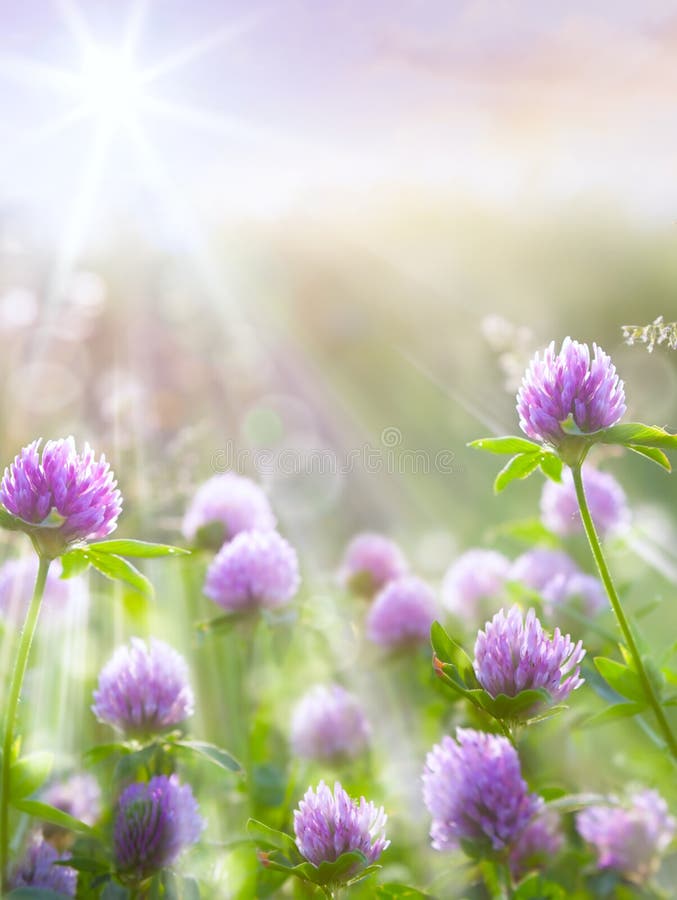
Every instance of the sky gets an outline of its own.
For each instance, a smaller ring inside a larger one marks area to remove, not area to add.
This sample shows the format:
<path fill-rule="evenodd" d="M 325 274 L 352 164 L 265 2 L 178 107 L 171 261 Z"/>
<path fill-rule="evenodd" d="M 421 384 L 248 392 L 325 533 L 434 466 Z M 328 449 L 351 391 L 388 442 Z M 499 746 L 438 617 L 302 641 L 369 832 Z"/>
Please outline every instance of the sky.
<path fill-rule="evenodd" d="M 677 82 L 677 8 L 673 2 L 590 2 L 544 3 L 537 0 L 332 0 L 279 0 L 261 3 L 163 0 L 23 0 L 0 0 L 0 208 L 27 211 L 46 232 L 74 221 L 74 238 L 94 222 L 131 218 L 158 230 L 193 214 L 208 223 L 239 215 L 275 217 L 304 205 L 377 190 L 447 189 L 508 206 L 529 196 L 557 201 L 601 191 L 619 198 L 638 214 L 672 220 L 676 207 L 677 120 L 674 99 Z M 98 87 L 96 60 L 107 59 L 107 84 Z M 129 53 L 121 70 L 121 52 Z"/>

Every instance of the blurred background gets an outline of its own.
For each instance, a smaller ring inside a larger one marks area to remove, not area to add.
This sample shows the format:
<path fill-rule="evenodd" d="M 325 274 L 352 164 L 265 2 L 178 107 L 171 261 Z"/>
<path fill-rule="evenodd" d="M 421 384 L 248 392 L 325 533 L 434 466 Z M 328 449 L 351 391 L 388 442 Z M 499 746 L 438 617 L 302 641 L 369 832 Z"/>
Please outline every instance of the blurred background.
<path fill-rule="evenodd" d="M 625 381 L 630 420 L 677 426 L 677 355 L 623 344 L 621 326 L 677 317 L 677 119 L 677 16 L 673 2 L 544 4 L 527 0 L 418 0 L 237 2 L 0 0 L 0 452 L 5 462 L 34 437 L 76 436 L 107 452 L 126 500 L 120 535 L 177 541 L 184 507 L 199 481 L 233 467 L 264 484 L 286 535 L 299 547 L 310 591 L 328 591 L 346 539 L 358 529 L 382 530 L 401 540 L 418 571 L 437 582 L 457 552 L 487 539 L 500 522 L 537 515 L 537 479 L 494 499 L 490 488 L 497 461 L 465 449 L 475 436 L 517 432 L 514 393 L 532 352 L 567 335 L 603 345 Z M 83 671 L 63 677 L 86 723 L 92 676 L 117 641 L 150 625 L 170 641 L 210 608 L 197 581 L 181 602 L 172 563 L 157 573 L 159 605 L 142 611 L 129 596 L 111 631 L 101 610 L 99 649 L 84 641 L 72 655 Z M 647 463 L 619 456 L 608 461 L 646 525 L 644 555 L 653 556 L 651 573 L 636 590 L 669 599 L 672 593 L 675 481 Z M 657 635 L 676 619 L 659 611 L 646 620 Z M 63 752 L 75 752 L 81 739 L 77 729 L 61 739 Z M 633 579 L 642 568 L 634 561 L 624 574 Z"/>
<path fill-rule="evenodd" d="M 489 462 L 471 458 L 464 443 L 476 434 L 515 431 L 513 391 L 533 350 L 566 335 L 599 342 L 612 354 L 627 387 L 631 417 L 669 424 L 675 413 L 676 365 L 664 347 L 652 357 L 622 344 L 620 326 L 674 318 L 677 273 L 674 169 L 677 129 L 671 112 L 676 70 L 677 21 L 672 3 L 568 5 L 559 9 L 532 2 L 414 2 L 314 4 L 300 0 L 260 4 L 134 0 L 124 3 L 27 0 L 0 4 L 5 24 L 0 37 L 0 364 L 3 368 L 3 459 L 35 435 L 75 434 L 105 448 L 121 475 L 129 513 L 141 507 L 151 520 L 176 511 L 176 496 L 217 468 L 229 468 L 229 451 L 291 446 L 299 452 L 337 454 L 328 474 L 268 472 L 246 455 L 238 466 L 267 481 L 280 515 L 322 554 L 322 543 L 366 523 L 408 533 L 451 531 L 455 540 L 470 541 L 484 525 Z M 393 471 L 382 453 L 381 472 L 365 471 L 363 449 L 454 454 L 444 472 Z M 666 490 L 658 474 L 646 474 L 646 490 Z M 463 534 L 458 534 L 456 510 L 463 507 Z M 492 518 L 511 503 L 492 504 Z"/>

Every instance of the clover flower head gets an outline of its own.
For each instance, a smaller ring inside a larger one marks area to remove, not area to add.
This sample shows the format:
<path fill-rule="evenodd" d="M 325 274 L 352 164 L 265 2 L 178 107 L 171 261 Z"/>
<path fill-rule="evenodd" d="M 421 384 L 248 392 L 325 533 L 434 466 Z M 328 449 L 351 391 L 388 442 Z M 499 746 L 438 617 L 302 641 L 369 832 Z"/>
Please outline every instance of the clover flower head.
<path fill-rule="evenodd" d="M 378 533 L 365 532 L 357 535 L 352 539 L 346 548 L 340 572 L 341 580 L 343 584 L 358 593 L 371 596 L 390 581 L 406 574 L 408 570 L 408 564 L 400 548 L 390 539 Z"/>
<path fill-rule="evenodd" d="M 562 574 L 556 575 L 546 584 L 541 593 L 544 601 L 544 611 L 548 617 L 553 618 L 560 611 L 564 610 L 572 603 L 577 600 L 581 603 L 583 611 L 589 618 L 593 618 L 600 614 L 608 605 L 608 600 L 602 584 L 597 577 L 583 573 L 576 573 L 568 576 Z"/>
<path fill-rule="evenodd" d="M 584 840 L 593 846 L 597 856 L 598 869 L 614 869 L 629 880 L 642 885 L 659 869 L 661 857 L 674 837 L 677 823 L 669 813 L 665 800 L 654 790 L 642 790 L 631 795 L 627 801 L 623 802 L 616 798 L 610 798 L 609 803 L 593 806 L 583 810 L 576 817 L 577 830 Z"/>
<path fill-rule="evenodd" d="M 297 591 L 300 580 L 297 555 L 292 546 L 275 531 L 250 531 L 240 533 L 231 541 L 223 546 L 210 565 L 206 577 L 204 593 L 221 607 L 230 612 L 252 610 L 261 607 L 279 607 L 289 602 Z"/>
<path fill-rule="evenodd" d="M 291 722 L 291 745 L 295 754 L 303 758 L 327 761 L 352 759 L 358 756 L 366 749 L 370 735 L 370 728 L 362 707 L 356 697 L 337 684 L 317 685 L 309 690 L 299 701 L 293 710 Z"/>
<path fill-rule="evenodd" d="M 367 802 L 363 796 L 359 801 L 352 800 L 339 783 L 335 783 L 333 793 L 322 780 L 316 790 L 309 788 L 294 815 L 294 829 L 297 847 L 304 858 L 316 866 L 326 861 L 333 862 L 346 852 L 357 851 L 363 854 L 369 864 L 374 863 L 390 843 L 385 837 L 385 826 L 387 817 L 382 807 L 377 808 L 372 802 Z M 346 876 L 352 878 L 353 871 Z"/>
<path fill-rule="evenodd" d="M 366 622 L 366 630 L 369 640 L 384 647 L 393 648 L 428 642 L 431 626 L 437 615 L 437 604 L 434 592 L 425 582 L 414 576 L 405 576 L 387 583 L 376 596 L 369 611 Z"/>
<path fill-rule="evenodd" d="M 38 570 L 38 557 L 32 552 L 29 556 L 7 560 L 0 568 L 0 613 L 5 620 L 19 626 L 24 622 L 33 591 Z M 62 568 L 58 559 L 52 562 L 47 574 L 41 618 L 49 619 L 50 627 L 61 624 L 68 625 L 75 610 L 84 610 L 87 600 L 87 589 L 85 581 L 80 577 L 75 577 L 65 580 L 61 578 Z"/>
<path fill-rule="evenodd" d="M 509 863 L 513 879 L 518 883 L 529 871 L 545 868 L 562 849 L 564 842 L 559 815 L 554 810 L 544 809 L 538 813 L 534 817 L 519 835 L 509 853 Z"/>
<path fill-rule="evenodd" d="M 582 472 L 584 489 L 591 515 L 597 531 L 601 537 L 623 531 L 630 522 L 630 514 L 625 493 L 617 480 L 609 473 L 601 471 L 591 466 L 584 466 Z M 580 515 L 573 478 L 570 468 L 565 468 L 562 473 L 561 483 L 546 479 L 541 496 L 541 517 L 545 526 L 558 535 L 565 536 L 583 532 L 583 525 Z"/>
<path fill-rule="evenodd" d="M 109 465 L 103 455 L 98 460 L 88 444 L 78 454 L 73 437 L 46 442 L 40 455 L 40 439 L 23 448 L 10 466 L 6 468 L 0 486 L 0 501 L 8 512 L 22 521 L 24 528 L 43 544 L 43 550 L 53 556 L 60 555 L 70 543 L 104 538 L 115 529 L 121 509 L 122 498 Z"/>
<path fill-rule="evenodd" d="M 509 580 L 520 582 L 535 591 L 541 592 L 554 577 L 559 575 L 570 576 L 581 572 L 577 564 L 565 551 L 537 547 L 524 553 L 515 559 L 509 571 Z"/>
<path fill-rule="evenodd" d="M 433 849 L 444 851 L 456 849 L 465 841 L 481 853 L 499 853 L 514 846 L 529 822 L 543 807 L 542 798 L 530 793 L 522 776 L 518 752 L 505 737 L 458 727 L 455 740 L 448 735 L 428 753 L 423 775 L 423 795 L 425 804 L 432 816 L 431 838 Z"/>
<path fill-rule="evenodd" d="M 138 638 L 132 638 L 130 644 L 119 647 L 101 671 L 92 709 L 99 720 L 113 726 L 126 733 L 147 735 L 165 731 L 179 724 L 194 713 L 194 695 L 188 681 L 188 668 L 183 656 L 163 642 L 152 638 L 148 644 Z"/>
<path fill-rule="evenodd" d="M 466 622 L 476 621 L 479 603 L 483 598 L 492 599 L 499 595 L 510 570 L 510 561 L 502 554 L 496 551 L 478 548 L 473 548 L 460 555 L 446 572 L 443 582 L 442 593 L 442 602 L 447 610 Z"/>
<path fill-rule="evenodd" d="M 95 777 L 87 773 L 78 773 L 64 780 L 53 783 L 41 797 L 42 802 L 54 807 L 90 826 L 95 824 L 101 813 L 101 789 Z"/>
<path fill-rule="evenodd" d="M 46 890 L 68 897 L 75 897 L 78 873 L 74 868 L 56 864 L 70 859 L 70 853 L 60 853 L 37 832 L 31 836 L 29 844 L 23 857 L 10 875 L 10 884 L 13 889 L 24 888 L 32 888 Z"/>
<path fill-rule="evenodd" d="M 536 353 L 525 373 L 517 398 L 517 409 L 521 428 L 529 438 L 558 447 L 567 436 L 561 424 L 571 416 L 575 425 L 582 433 L 590 433 L 616 424 L 626 412 L 624 388 L 608 355 L 594 343 L 591 352 L 588 346 L 566 337 L 562 344 L 560 352 L 556 354 L 554 340 L 545 351 Z"/>
<path fill-rule="evenodd" d="M 166 866 L 173 864 L 184 849 L 198 840 L 206 824 L 200 815 L 197 802 L 189 785 L 181 785 L 176 775 L 154 777 L 148 782 L 137 782 L 130 785 L 124 790 L 119 799 L 114 826 L 114 856 L 118 870 L 128 876 L 138 879 L 143 879 Z"/>
<path fill-rule="evenodd" d="M 272 531 L 276 526 L 276 520 L 265 493 L 260 486 L 251 480 L 234 472 L 226 472 L 214 476 L 200 486 L 194 496 L 183 519 L 182 532 L 187 540 L 193 542 L 199 539 L 201 530 L 213 525 L 222 526 L 222 533 L 213 544 L 216 550 L 226 541 L 230 540 L 236 535 L 245 531 Z"/>
<path fill-rule="evenodd" d="M 580 675 L 580 663 L 585 654 L 580 641 L 575 645 L 569 635 L 563 636 L 557 627 L 551 638 L 543 629 L 532 608 L 524 618 L 519 607 L 515 605 L 505 614 L 502 608 L 478 633 L 475 645 L 474 671 L 481 686 L 495 699 L 500 693 L 512 698 L 524 690 L 544 688 L 550 696 L 552 704 L 562 702 L 584 682 Z M 535 711 L 531 708 L 523 714 L 531 714 Z"/>

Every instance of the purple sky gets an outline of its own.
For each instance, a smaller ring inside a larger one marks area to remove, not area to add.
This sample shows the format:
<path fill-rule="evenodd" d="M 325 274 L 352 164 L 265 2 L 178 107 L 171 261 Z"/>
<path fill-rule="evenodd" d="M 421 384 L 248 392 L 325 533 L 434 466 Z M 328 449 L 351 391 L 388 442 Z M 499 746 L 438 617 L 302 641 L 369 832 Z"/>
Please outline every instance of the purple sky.
<path fill-rule="evenodd" d="M 183 118 L 141 109 L 136 118 L 151 154 L 143 160 L 122 131 L 114 136 L 90 191 L 100 215 L 133 211 L 171 189 L 182 202 L 213 220 L 240 211 L 273 215 L 320 190 L 361 191 L 376 184 L 443 186 L 509 203 L 527 186 L 537 194 L 559 197 L 597 189 L 620 193 L 640 210 L 672 216 L 677 128 L 673 109 L 677 75 L 677 14 L 673 3 L 570 2 L 563 4 L 502 0 L 333 0 L 276 0 L 268 3 L 150 0 L 143 5 L 80 0 L 79 9 L 92 41 L 104 46 L 119 46 L 134 8 L 143 10 L 134 61 L 142 71 L 206 41 L 204 52 L 157 77 L 146 90 L 164 103 L 183 108 Z M 45 222 L 58 221 L 78 200 L 92 150 L 92 117 L 54 133 L 47 128 L 72 107 L 75 101 L 27 63 L 78 73 L 82 53 L 73 32 L 74 0 L 0 0 L 0 198 L 6 203 L 31 206 Z"/>

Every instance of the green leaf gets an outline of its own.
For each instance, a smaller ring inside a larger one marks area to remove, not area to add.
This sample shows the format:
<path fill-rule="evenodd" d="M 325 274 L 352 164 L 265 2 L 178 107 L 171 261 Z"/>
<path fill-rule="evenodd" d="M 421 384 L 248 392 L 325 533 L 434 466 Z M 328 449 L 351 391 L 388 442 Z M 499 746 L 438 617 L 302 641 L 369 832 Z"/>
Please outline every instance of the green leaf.
<path fill-rule="evenodd" d="M 517 436 L 502 436 L 504 437 L 478 439 L 468 443 L 468 447 L 482 450 L 497 454 L 533 454 L 541 452 L 542 448 L 539 444 Z"/>
<path fill-rule="evenodd" d="M 336 884 L 347 880 L 352 874 L 356 874 L 365 868 L 368 862 L 366 856 L 358 851 L 349 851 L 342 854 L 333 862 L 324 861 L 317 867 L 309 863 L 302 864 L 291 871 L 295 874 L 297 869 L 301 877 L 317 885 L 323 885 Z"/>
<path fill-rule="evenodd" d="M 500 694 L 493 698 L 486 691 L 482 691 L 483 696 L 478 697 L 480 704 L 494 717 L 501 720 L 514 721 L 529 717 L 529 712 L 551 702 L 550 694 L 543 688 L 523 690 L 512 698 L 504 694 Z"/>
<path fill-rule="evenodd" d="M 64 580 L 81 574 L 89 568 L 90 564 L 90 560 L 85 550 L 79 548 L 75 548 L 62 555 L 60 558 L 62 566 L 62 573 L 60 577 Z"/>
<path fill-rule="evenodd" d="M 0 506 L 0 527 L 10 530 L 18 530 L 20 521 L 1 505 Z"/>
<path fill-rule="evenodd" d="M 561 704 L 552 706 L 533 716 L 529 716 L 526 721 L 529 725 L 540 723 L 552 718 L 566 711 L 569 707 L 566 705 Z"/>
<path fill-rule="evenodd" d="M 514 480 L 527 478 L 540 464 L 540 455 L 533 453 L 528 454 L 520 454 L 512 458 L 501 470 L 498 474 L 494 482 L 494 493 L 497 494 L 501 492 Z"/>
<path fill-rule="evenodd" d="M 267 847 L 271 847 L 286 853 L 290 853 L 294 858 L 298 858 L 298 851 L 294 839 L 289 835 L 284 832 L 274 829 L 255 819 L 251 818 L 247 822 L 246 829 L 248 834 L 250 834 L 257 844 Z"/>
<path fill-rule="evenodd" d="M 648 426 L 641 423 L 627 423 L 617 425 L 592 433 L 589 437 L 598 443 L 640 446 L 667 449 L 677 449 L 677 434 L 671 434 L 664 429 L 656 426 Z"/>
<path fill-rule="evenodd" d="M 560 426 L 566 434 L 574 436 L 581 436 L 585 434 L 583 433 L 575 421 L 573 413 L 570 413 L 566 418 L 560 422 Z"/>
<path fill-rule="evenodd" d="M 434 622 L 431 628 L 431 642 L 435 655 L 433 666 L 438 674 L 445 674 L 456 682 L 460 688 L 476 688 L 478 684 L 473 667 L 473 662 L 460 644 L 449 636 L 447 632 L 439 622 Z"/>
<path fill-rule="evenodd" d="M 599 726 L 603 725 L 640 714 L 646 708 L 646 704 L 641 702 L 623 702 L 614 704 L 595 714 L 583 722 L 582 727 L 586 728 Z"/>
<path fill-rule="evenodd" d="M 133 565 L 123 558 L 114 554 L 96 552 L 90 549 L 88 555 L 92 566 L 108 578 L 115 581 L 121 581 L 150 600 L 153 596 L 153 587 L 149 580 L 137 569 Z"/>
<path fill-rule="evenodd" d="M 455 695 L 453 703 L 462 697 L 466 697 L 477 705 L 477 703 L 472 697 L 468 697 L 468 691 L 463 684 L 455 667 L 449 664 L 435 663 L 434 666 L 435 673 L 445 686 L 450 688 Z"/>
<path fill-rule="evenodd" d="M 222 631 L 226 631 L 242 623 L 252 620 L 253 613 L 249 610 L 246 611 L 229 613 L 207 620 L 200 621 L 195 624 L 195 629 L 203 636 Z"/>
<path fill-rule="evenodd" d="M 95 746 L 86 751 L 83 756 L 85 763 L 94 765 L 113 755 L 118 753 L 123 755 L 127 755 L 133 752 L 132 748 L 124 742 L 115 742 Z"/>
<path fill-rule="evenodd" d="M 634 444 L 626 444 L 625 446 L 632 451 L 645 457 L 657 464 L 669 472 L 672 472 L 670 461 L 664 452 L 658 448 L 646 447 Z"/>
<path fill-rule="evenodd" d="M 542 785 L 538 787 L 538 795 L 542 797 L 547 803 L 561 798 L 567 795 L 567 790 L 560 785 L 554 784 Z"/>
<path fill-rule="evenodd" d="M 202 549 L 216 552 L 222 547 L 228 536 L 226 527 L 224 523 L 220 521 L 212 521 L 200 527 L 195 534 L 194 544 L 197 549 Z"/>
<path fill-rule="evenodd" d="M 54 865 L 63 865 L 80 871 L 98 874 L 109 873 L 111 870 L 109 864 L 103 860 L 98 860 L 88 856 L 72 856 L 62 862 L 55 862 Z"/>
<path fill-rule="evenodd" d="M 442 662 L 452 662 L 455 655 L 455 645 L 440 622 L 434 621 L 431 627 L 431 632 L 430 636 L 431 644 L 436 655 Z"/>
<path fill-rule="evenodd" d="M 13 802 L 13 806 L 20 811 L 43 821 L 74 832 L 89 836 L 94 836 L 94 831 L 91 827 L 66 813 L 61 810 L 39 801 L 24 799 Z"/>
<path fill-rule="evenodd" d="M 561 482 L 563 464 L 562 459 L 553 453 L 545 452 L 540 457 L 539 465 L 542 471 L 547 477 L 556 482 Z"/>
<path fill-rule="evenodd" d="M 595 657 L 594 663 L 597 670 L 611 687 L 620 695 L 630 700 L 644 702 L 646 698 L 642 684 L 637 673 L 627 666 L 619 662 L 605 657 Z"/>
<path fill-rule="evenodd" d="M 53 529 L 57 529 L 61 527 L 66 520 L 66 517 L 57 511 L 56 507 L 52 507 L 46 516 L 39 524 L 39 528 Z"/>
<path fill-rule="evenodd" d="M 52 769 L 53 761 L 53 754 L 46 752 L 37 752 L 20 758 L 11 765 L 10 772 L 10 783 L 9 800 L 13 803 L 34 793 L 47 779 Z"/>
<path fill-rule="evenodd" d="M 181 556 L 190 555 L 190 550 L 169 545 L 129 539 L 99 541 L 89 544 L 89 548 L 98 553 L 112 554 L 129 557 L 148 558 L 155 558 L 169 556 Z"/>
<path fill-rule="evenodd" d="M 561 543 L 560 539 L 544 525 L 540 519 L 530 518 L 505 522 L 489 530 L 488 537 L 491 541 L 496 537 L 503 537 L 512 538 L 517 541 L 532 545 L 538 544 L 549 547 L 559 547 Z"/>
<path fill-rule="evenodd" d="M 222 769 L 233 772 L 242 772 L 242 766 L 230 753 L 215 745 L 207 742 L 197 741 L 175 741 L 172 745 L 189 751 L 200 756 Z"/>

